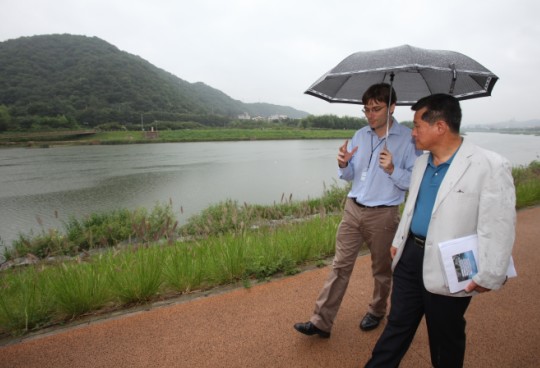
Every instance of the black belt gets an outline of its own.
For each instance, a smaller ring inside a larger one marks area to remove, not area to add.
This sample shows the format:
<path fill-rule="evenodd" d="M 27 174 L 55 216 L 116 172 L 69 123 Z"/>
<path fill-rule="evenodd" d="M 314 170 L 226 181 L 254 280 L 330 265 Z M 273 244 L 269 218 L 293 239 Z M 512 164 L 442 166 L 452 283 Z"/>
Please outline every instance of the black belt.
<path fill-rule="evenodd" d="M 409 232 L 409 237 L 415 244 L 421 248 L 424 248 L 426 239 L 425 237 L 416 235 L 411 232 Z"/>
<path fill-rule="evenodd" d="M 348 197 L 353 200 L 356 205 L 362 208 L 367 208 L 371 209 L 378 208 L 390 208 L 397 207 L 397 205 L 386 205 L 368 206 L 364 205 L 358 202 L 357 202 L 355 197 Z"/>

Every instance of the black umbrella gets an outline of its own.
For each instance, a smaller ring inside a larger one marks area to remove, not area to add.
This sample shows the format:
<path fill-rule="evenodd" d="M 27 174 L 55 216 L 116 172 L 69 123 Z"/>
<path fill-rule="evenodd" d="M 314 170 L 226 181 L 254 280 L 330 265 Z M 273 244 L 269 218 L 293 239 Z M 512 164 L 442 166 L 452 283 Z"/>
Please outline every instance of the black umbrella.
<path fill-rule="evenodd" d="M 393 87 L 398 97 L 396 105 L 412 105 L 421 98 L 431 94 L 440 93 L 450 94 L 460 100 L 486 96 L 490 96 L 498 77 L 479 63 L 467 56 L 457 52 L 441 50 L 429 50 L 406 45 L 396 47 L 372 51 L 354 53 L 343 60 L 339 64 L 316 81 L 305 93 L 332 102 L 362 104 L 362 94 L 373 84 L 387 82 Z M 387 126 L 387 136 L 390 113 L 388 109 Z"/>
<path fill-rule="evenodd" d="M 498 77 L 476 61 L 467 56 L 457 52 L 440 50 L 429 50 L 406 45 L 397 47 L 372 51 L 354 53 L 346 58 L 307 89 L 305 93 L 318 97 L 330 102 L 362 104 L 361 97 L 365 90 L 373 84 L 385 82 L 392 84 L 398 97 L 397 105 L 412 105 L 419 99 L 430 94 L 441 93 L 450 94 L 460 100 L 486 96 L 490 96 Z"/>

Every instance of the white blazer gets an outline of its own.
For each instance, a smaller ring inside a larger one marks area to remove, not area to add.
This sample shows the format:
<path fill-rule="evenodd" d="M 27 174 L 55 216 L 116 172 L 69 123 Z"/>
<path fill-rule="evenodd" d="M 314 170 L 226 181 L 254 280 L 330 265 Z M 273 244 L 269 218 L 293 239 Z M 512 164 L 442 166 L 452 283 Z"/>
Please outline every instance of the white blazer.
<path fill-rule="evenodd" d="M 515 191 L 510 163 L 502 156 L 469 143 L 465 138 L 454 158 L 439 189 L 433 209 L 426 239 L 423 268 L 423 278 L 426 289 L 432 293 L 455 296 L 469 296 L 475 294 L 463 291 L 451 294 L 444 273 L 438 247 L 439 242 L 474 234 L 478 234 L 478 272 L 472 279 L 480 286 L 491 289 L 498 289 L 504 283 L 515 237 Z M 398 248 L 397 253 L 393 260 L 392 266 L 393 270 L 399 262 L 408 235 L 419 189 L 428 161 L 429 153 L 425 153 L 417 159 L 413 169 L 409 193 L 398 229 L 393 240 L 393 246 Z"/>

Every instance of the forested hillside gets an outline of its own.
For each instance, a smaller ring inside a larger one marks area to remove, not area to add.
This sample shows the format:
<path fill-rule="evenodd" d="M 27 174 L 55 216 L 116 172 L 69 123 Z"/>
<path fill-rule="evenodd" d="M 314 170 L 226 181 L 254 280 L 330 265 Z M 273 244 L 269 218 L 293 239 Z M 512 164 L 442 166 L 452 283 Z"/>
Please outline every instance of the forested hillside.
<path fill-rule="evenodd" d="M 277 114 L 286 115 L 292 118 L 302 118 L 309 114 L 289 107 L 266 104 L 249 104 L 233 99 L 222 92 L 200 82 L 190 83 L 151 64 L 138 56 L 127 53 L 98 38 L 65 34 L 26 37 L 0 42 L 0 130 L 45 127 L 53 128 L 90 127 L 113 122 L 121 124 L 140 122 L 142 117 L 148 121 L 177 121 L 194 122 L 206 125 L 219 125 L 244 113 L 265 116 Z"/>

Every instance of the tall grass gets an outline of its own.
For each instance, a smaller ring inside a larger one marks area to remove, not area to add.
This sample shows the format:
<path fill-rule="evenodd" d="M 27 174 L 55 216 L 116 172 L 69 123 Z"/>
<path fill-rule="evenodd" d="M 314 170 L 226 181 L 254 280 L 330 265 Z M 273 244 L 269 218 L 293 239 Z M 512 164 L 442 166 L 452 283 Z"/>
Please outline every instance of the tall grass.
<path fill-rule="evenodd" d="M 516 208 L 522 208 L 534 204 L 540 203 L 540 161 L 533 161 L 526 167 L 521 167 L 513 168 L 512 174 L 513 176 L 516 189 Z"/>
<path fill-rule="evenodd" d="M 324 258 L 333 253 L 335 232 L 340 216 L 334 215 L 314 218 L 309 221 L 288 224 L 277 227 L 269 226 L 256 229 L 207 237 L 186 242 L 177 241 L 170 244 L 150 246 L 130 247 L 121 251 L 110 249 L 103 253 L 90 256 L 83 261 L 64 263 L 6 271 L 0 274 L 2 289 L 0 296 L 0 332 L 18 334 L 70 320 L 82 315 L 98 311 L 103 308 L 118 309 L 191 291 L 253 278 L 264 279 L 277 273 L 293 274 L 298 271 L 298 266 L 304 263 Z"/>
<path fill-rule="evenodd" d="M 122 305 L 136 304 L 150 300 L 157 295 L 163 282 L 162 275 L 162 250 L 160 247 L 139 248 L 133 248 L 128 251 L 114 254 L 109 253 L 105 259 L 108 264 L 109 274 L 109 281 L 111 288 L 110 292 L 119 299 Z"/>
<path fill-rule="evenodd" d="M 32 329 L 36 329 L 46 325 L 50 322 L 51 314 L 54 309 L 54 302 L 50 299 L 47 284 L 47 278 L 42 277 L 40 268 L 35 267 L 31 267 L 20 271 L 15 271 L 3 272 L 0 281 L 0 330 L 8 331 L 14 335 L 23 333 Z"/>
<path fill-rule="evenodd" d="M 14 241 L 12 249 L 6 250 L 4 255 L 9 259 L 31 254 L 39 258 L 45 258 L 53 256 L 70 255 L 75 255 L 81 252 L 113 246 L 123 242 L 130 243 L 146 243 L 153 242 L 159 239 L 174 239 L 177 235 L 177 228 L 178 222 L 175 220 L 171 204 L 163 204 L 157 203 L 150 213 L 144 207 L 133 211 L 121 209 L 105 213 L 94 213 L 81 219 L 71 218 L 64 224 L 64 232 L 57 229 L 44 230 L 39 234 L 19 234 L 18 239 Z"/>
<path fill-rule="evenodd" d="M 124 244 L 148 244 L 161 240 L 172 241 L 179 237 L 202 237 L 241 231 L 267 222 L 295 218 L 301 218 L 321 212 L 328 213 L 339 211 L 349 187 L 341 187 L 334 183 L 329 187 L 325 187 L 321 198 L 304 201 L 293 201 L 291 197 L 282 196 L 281 201 L 270 206 L 240 204 L 236 201 L 227 200 L 208 207 L 199 214 L 191 217 L 184 226 L 179 228 L 173 212 L 171 203 L 165 204 L 157 203 L 150 213 L 144 207 L 133 211 L 121 209 L 105 213 L 90 214 L 82 219 L 71 218 L 63 224 L 64 230 L 54 229 L 44 230 L 37 235 L 32 232 L 25 234 L 19 234 L 11 249 L 6 249 L 3 254 L 8 260 L 30 254 L 41 259 L 51 257 L 67 255 L 74 256 L 82 252 Z"/>
<path fill-rule="evenodd" d="M 320 198 L 310 199 L 303 201 L 294 201 L 291 196 L 282 195 L 279 202 L 270 206 L 241 204 L 230 199 L 208 207 L 199 214 L 192 216 L 180 230 L 181 236 L 208 236 L 241 231 L 247 228 L 251 228 L 270 223 L 294 219 L 304 219 L 309 216 L 321 213 L 335 213 L 342 210 L 347 193 L 350 189 L 350 185 L 340 187 L 335 181 L 332 185 L 324 187 L 323 194 Z"/>
<path fill-rule="evenodd" d="M 99 309 L 106 305 L 110 298 L 110 291 L 108 285 L 108 273 L 101 262 L 94 262 L 90 263 L 63 263 L 54 268 L 49 268 L 46 273 L 48 278 L 47 283 L 55 314 L 58 319 L 63 320 L 71 319 Z"/>
<path fill-rule="evenodd" d="M 164 283 L 170 287 L 170 289 L 175 290 L 181 293 L 190 291 L 202 288 L 204 277 L 208 275 L 205 267 L 206 263 L 204 260 L 203 249 L 192 242 L 190 243 L 177 243 L 175 247 L 171 247 L 164 262 L 163 271 Z"/>

